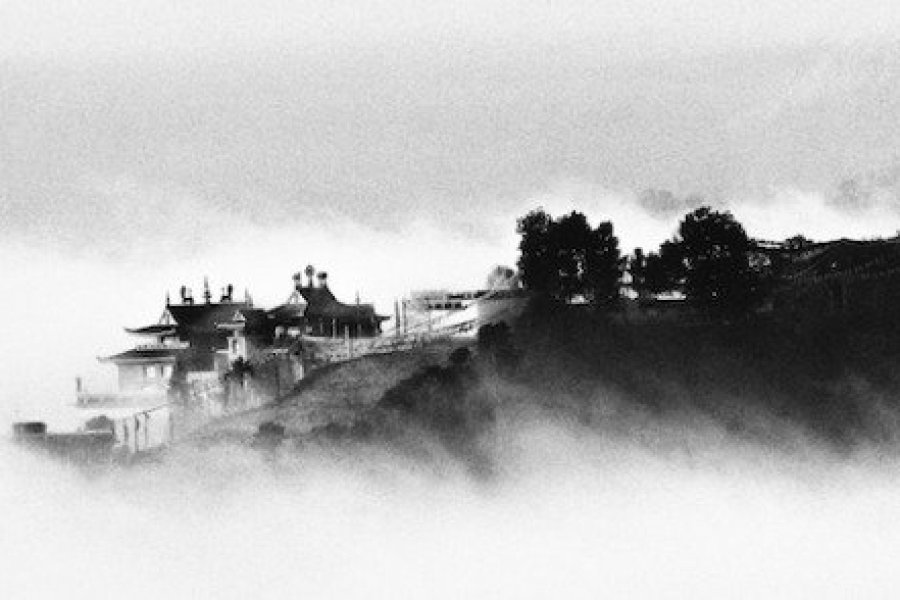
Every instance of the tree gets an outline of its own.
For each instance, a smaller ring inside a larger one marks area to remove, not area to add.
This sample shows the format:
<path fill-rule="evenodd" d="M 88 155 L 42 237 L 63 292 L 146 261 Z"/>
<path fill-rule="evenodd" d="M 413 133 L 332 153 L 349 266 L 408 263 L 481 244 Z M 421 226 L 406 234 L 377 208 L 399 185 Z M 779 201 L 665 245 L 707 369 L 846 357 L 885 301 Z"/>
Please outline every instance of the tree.
<path fill-rule="evenodd" d="M 551 224 L 550 230 L 551 244 L 555 258 L 555 265 L 559 274 L 559 283 L 558 298 L 570 301 L 574 296 L 586 293 L 585 276 L 587 258 L 592 242 L 591 237 L 592 231 L 584 214 L 572 210 L 570 214 L 562 216 Z"/>
<path fill-rule="evenodd" d="M 664 241 L 661 245 L 658 253 L 649 253 L 647 261 L 647 271 L 646 276 L 648 289 L 653 293 L 659 293 L 675 291 L 684 291 L 684 281 L 685 277 L 683 249 L 677 236 L 676 239 Z"/>
<path fill-rule="evenodd" d="M 559 274 L 555 262 L 554 250 L 551 243 L 550 231 L 553 220 L 541 207 L 532 211 L 517 221 L 517 231 L 521 236 L 519 247 L 520 255 L 517 265 L 521 274 L 523 282 L 529 289 L 550 294 L 558 288 Z"/>
<path fill-rule="evenodd" d="M 497 265 L 493 268 L 486 279 L 486 287 L 490 290 L 512 290 L 519 287 L 519 279 L 515 270 L 509 267 Z"/>
<path fill-rule="evenodd" d="M 612 222 L 606 221 L 599 224 L 589 235 L 587 251 L 584 264 L 584 291 L 594 304 L 610 306 L 618 301 L 622 275 L 625 265 L 625 259 L 621 256 L 618 239 L 614 234 Z"/>
<path fill-rule="evenodd" d="M 628 260 L 628 269 L 632 279 L 632 287 L 637 294 L 639 298 L 646 298 L 652 295 L 680 289 L 680 255 L 672 246 L 674 242 L 668 241 L 663 244 L 660 252 L 652 252 L 645 254 L 642 248 L 636 248 Z"/>
<path fill-rule="evenodd" d="M 678 235 L 670 242 L 663 244 L 660 252 L 661 268 L 664 272 L 671 269 L 670 275 L 675 283 L 686 295 L 700 306 L 714 312 L 733 315 L 747 312 L 759 298 L 760 286 L 760 275 L 751 265 L 750 256 L 753 245 L 742 226 L 729 212 L 717 212 L 708 207 L 701 207 L 686 215 L 679 225 Z"/>
<path fill-rule="evenodd" d="M 647 295 L 646 280 L 647 257 L 642 248 L 639 247 L 634 249 L 633 253 L 627 258 L 627 270 L 630 276 L 631 282 L 631 288 L 637 293 L 638 297 L 643 297 Z"/>
<path fill-rule="evenodd" d="M 813 245 L 812 241 L 801 234 L 797 234 L 787 239 L 782 243 L 786 249 L 790 251 L 801 251 Z"/>
<path fill-rule="evenodd" d="M 603 222 L 595 229 L 591 228 L 584 214 L 574 211 L 555 220 L 540 207 L 518 220 L 517 231 L 522 237 L 519 245 L 520 253 L 518 264 L 523 282 L 531 290 L 545 294 L 557 300 L 570 301 L 575 295 L 583 295 L 596 304 L 607 304 L 617 298 L 623 264 L 618 245 L 618 240 L 613 234 L 613 225 L 609 222 Z"/>

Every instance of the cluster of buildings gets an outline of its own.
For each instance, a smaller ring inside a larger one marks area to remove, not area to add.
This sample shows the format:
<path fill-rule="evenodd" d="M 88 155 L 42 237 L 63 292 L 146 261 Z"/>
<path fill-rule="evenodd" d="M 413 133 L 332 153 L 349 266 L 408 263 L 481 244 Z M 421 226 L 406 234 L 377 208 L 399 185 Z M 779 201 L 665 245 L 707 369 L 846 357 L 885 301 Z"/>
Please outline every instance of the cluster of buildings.
<path fill-rule="evenodd" d="M 439 336 L 473 336 L 480 325 L 502 321 L 512 323 L 525 307 L 529 298 L 512 269 L 497 268 L 484 289 L 472 291 L 420 291 L 395 304 L 393 317 L 379 315 L 369 303 L 339 301 L 329 287 L 327 274 L 309 267 L 293 276 L 293 286 L 287 301 L 273 308 L 256 307 L 248 292 L 239 301 L 228 284 L 215 299 L 206 280 L 201 298 L 183 285 L 176 303 L 168 297 L 158 322 L 126 330 L 140 340 L 134 347 L 101 360 L 117 366 L 119 390 L 116 394 L 89 394 L 78 385 L 78 403 L 86 420 L 75 432 L 56 433 L 40 421 L 16 423 L 16 437 L 38 440 L 70 456 L 77 449 L 120 452 L 130 456 L 164 446 L 175 434 L 177 420 L 185 421 L 186 408 L 199 409 L 201 421 L 229 409 L 242 410 L 290 390 L 311 365 L 370 353 L 398 351 Z M 840 240 L 821 243 L 760 242 L 755 249 L 776 280 L 762 309 L 798 320 L 831 316 L 895 317 L 900 323 L 900 265 L 900 238 L 870 241 Z M 655 296 L 649 304 L 636 297 L 626 302 L 622 318 L 689 320 L 697 316 L 682 296 Z"/>
<path fill-rule="evenodd" d="M 140 339 L 134 347 L 100 360 L 115 365 L 118 371 L 118 393 L 89 393 L 78 383 L 75 424 L 61 428 L 40 420 L 14 423 L 14 437 L 70 459 L 119 458 L 132 459 L 165 447 L 179 432 L 188 431 L 218 415 L 255 406 L 291 388 L 302 377 L 310 359 L 309 350 L 322 340 L 376 338 L 388 317 L 377 315 L 372 304 L 340 302 L 329 288 L 327 274 L 308 266 L 304 273 L 295 274 L 293 290 L 286 302 L 269 310 L 255 305 L 247 292 L 240 301 L 233 297 L 233 286 L 227 285 L 215 299 L 206 280 L 201 298 L 195 298 L 191 290 L 183 285 L 177 302 L 167 299 L 159 322 L 125 330 Z"/>
<path fill-rule="evenodd" d="M 339 301 L 330 289 L 327 274 L 309 267 L 293 276 L 293 287 L 286 302 L 272 308 L 257 307 L 247 292 L 242 299 L 235 299 L 232 285 L 225 286 L 215 298 L 206 280 L 201 297 L 195 298 L 192 290 L 183 285 L 175 302 L 168 297 L 158 322 L 125 330 L 139 339 L 133 348 L 99 359 L 118 368 L 118 391 L 114 393 L 89 393 L 78 383 L 77 408 L 81 418 L 74 428 L 60 430 L 41 421 L 25 421 L 14 424 L 16 438 L 37 444 L 70 458 L 81 456 L 140 456 L 164 447 L 174 437 L 220 415 L 251 408 L 291 390 L 312 366 L 365 354 L 405 350 L 439 336 L 474 335 L 480 322 L 511 318 L 527 299 L 519 286 L 468 292 L 418 292 L 395 304 L 394 327 L 384 326 L 391 317 L 378 314 L 370 303 Z"/>
<path fill-rule="evenodd" d="M 205 281 L 202 297 L 195 299 L 191 290 L 182 286 L 177 303 L 167 300 L 159 322 L 126 331 L 142 339 L 135 347 L 102 359 L 117 366 L 120 393 L 127 395 L 159 393 L 171 389 L 173 383 L 201 379 L 220 380 L 238 365 L 257 365 L 268 362 L 293 363 L 287 375 L 279 375 L 288 386 L 303 376 L 304 366 L 312 357 L 309 351 L 324 343 L 365 345 L 367 340 L 378 339 L 387 327 L 391 334 L 413 335 L 440 328 L 458 333 L 473 332 L 479 323 L 510 319 L 522 308 L 527 297 L 516 277 L 491 288 L 469 291 L 421 291 L 396 304 L 392 317 L 377 314 L 372 304 L 337 300 L 329 286 L 327 273 L 309 267 L 293 276 L 292 292 L 283 304 L 268 309 L 256 306 L 247 292 L 241 300 L 234 299 L 232 285 L 226 286 L 215 299 Z M 815 316 L 860 313 L 875 315 L 900 310 L 890 299 L 900 297 L 900 239 L 860 241 L 846 239 L 820 243 L 760 243 L 758 247 L 777 274 L 778 283 L 772 290 L 764 310 Z M 670 313 L 677 319 L 683 310 L 665 310 L 682 304 L 682 298 L 662 296 L 648 309 Z M 384 324 L 394 319 L 393 326 Z"/>
<path fill-rule="evenodd" d="M 126 330 L 142 340 L 133 348 L 102 359 L 118 367 L 119 390 L 121 394 L 145 394 L 160 393 L 170 388 L 174 380 L 219 379 L 236 366 L 265 362 L 274 358 L 292 356 L 299 362 L 303 348 L 302 340 L 310 338 L 370 338 L 380 334 L 383 322 L 390 318 L 376 313 L 372 304 L 355 303 L 349 304 L 339 301 L 329 288 L 327 273 L 317 272 L 310 266 L 302 273 L 295 273 L 293 290 L 285 303 L 270 309 L 255 306 L 248 293 L 241 301 L 233 299 L 233 285 L 225 287 L 216 301 L 205 281 L 202 299 L 195 299 L 190 289 L 182 286 L 178 303 L 168 300 L 158 323 Z M 298 362 L 301 369 L 296 377 L 302 376 L 302 363 Z"/>

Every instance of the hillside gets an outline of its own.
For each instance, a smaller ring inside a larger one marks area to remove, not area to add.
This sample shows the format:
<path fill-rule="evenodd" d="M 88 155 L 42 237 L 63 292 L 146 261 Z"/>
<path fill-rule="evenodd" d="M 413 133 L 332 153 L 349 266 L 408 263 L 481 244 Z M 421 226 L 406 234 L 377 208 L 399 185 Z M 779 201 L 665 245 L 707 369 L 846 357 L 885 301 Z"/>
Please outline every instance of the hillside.
<path fill-rule="evenodd" d="M 900 437 L 900 370 L 900 341 L 897 324 L 887 319 L 838 318 L 801 322 L 765 316 L 733 324 L 710 323 L 687 326 L 663 323 L 636 325 L 610 322 L 600 315 L 574 310 L 533 314 L 519 329 L 513 343 L 522 350 L 522 362 L 511 380 L 530 390 L 542 405 L 555 405 L 554 410 L 572 415 L 593 427 L 616 428 L 636 437 L 647 433 L 641 429 L 662 424 L 686 431 L 707 427 L 724 436 L 787 448 L 794 447 L 802 440 L 843 452 L 865 445 L 893 445 Z"/>
<path fill-rule="evenodd" d="M 430 346 L 399 353 L 367 356 L 350 361 L 331 365 L 315 371 L 299 383 L 293 392 L 273 403 L 259 408 L 213 421 L 190 436 L 187 443 L 206 443 L 224 441 L 246 442 L 254 436 L 262 423 L 275 422 L 285 426 L 285 434 L 292 437 L 305 435 L 315 428 L 334 423 L 349 423 L 363 410 L 374 405 L 390 387 L 427 366 L 445 361 L 452 347 L 449 343 L 437 343 Z"/>
<path fill-rule="evenodd" d="M 720 443 L 752 444 L 783 452 L 803 452 L 812 447 L 842 454 L 862 448 L 892 448 L 900 438 L 900 372 L 900 341 L 889 323 L 826 321 L 801 326 L 765 318 L 736 324 L 624 324 L 581 309 L 557 309 L 528 312 L 512 334 L 472 347 L 473 352 L 450 364 L 451 346 L 446 344 L 393 355 L 373 356 L 325 368 L 303 381 L 295 392 L 274 405 L 214 422 L 192 437 L 194 443 L 233 441 L 250 444 L 262 423 L 277 423 L 297 442 L 378 444 L 427 456 L 436 447 L 482 472 L 491 471 L 492 456 L 503 443 L 503 432 L 533 422 L 561 424 L 661 450 L 674 448 L 691 452 L 715 439 Z"/>

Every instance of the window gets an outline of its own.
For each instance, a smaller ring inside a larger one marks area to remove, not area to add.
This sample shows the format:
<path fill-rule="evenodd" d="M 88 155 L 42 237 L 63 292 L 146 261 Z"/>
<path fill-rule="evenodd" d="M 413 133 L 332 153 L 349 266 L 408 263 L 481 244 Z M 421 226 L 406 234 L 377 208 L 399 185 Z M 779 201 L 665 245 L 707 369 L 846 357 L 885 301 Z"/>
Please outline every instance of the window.
<path fill-rule="evenodd" d="M 144 367 L 144 373 L 146 379 L 156 379 L 159 375 L 159 371 L 157 365 L 149 365 Z"/>

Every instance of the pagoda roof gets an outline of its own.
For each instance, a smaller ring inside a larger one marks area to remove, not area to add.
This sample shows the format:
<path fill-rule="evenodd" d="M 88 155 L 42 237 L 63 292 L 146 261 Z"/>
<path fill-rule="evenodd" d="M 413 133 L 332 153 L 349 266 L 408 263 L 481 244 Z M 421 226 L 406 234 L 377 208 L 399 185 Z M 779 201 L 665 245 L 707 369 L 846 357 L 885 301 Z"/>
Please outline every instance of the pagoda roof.
<path fill-rule="evenodd" d="M 167 362 L 174 361 L 178 356 L 180 352 L 179 348 L 156 347 L 149 347 L 145 348 L 139 347 L 114 355 L 100 358 L 101 361 L 118 363 L 123 362 Z"/>
<path fill-rule="evenodd" d="M 307 303 L 289 302 L 271 309 L 268 314 L 276 323 L 288 323 L 302 320 L 306 313 L 308 307 Z"/>
<path fill-rule="evenodd" d="M 131 334 L 140 335 L 150 335 L 154 336 L 165 335 L 174 335 L 176 332 L 176 324 L 156 324 L 147 326 L 135 328 L 125 328 L 125 331 Z"/>
<path fill-rule="evenodd" d="M 250 310 L 252 308 L 248 303 L 242 302 L 235 303 L 227 302 L 223 303 L 180 304 L 167 306 L 169 312 L 180 328 L 195 330 L 215 331 L 217 324 L 231 322 L 236 311 Z"/>
<path fill-rule="evenodd" d="M 376 315 L 373 304 L 345 304 L 337 300 L 333 294 L 327 286 L 312 287 L 306 286 L 297 286 L 297 291 L 303 297 L 307 304 L 304 314 L 307 317 L 335 318 L 344 320 L 359 321 L 387 320 L 391 317 Z"/>

